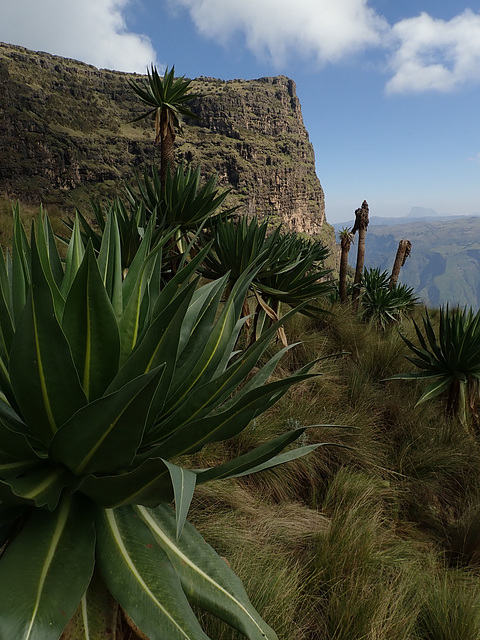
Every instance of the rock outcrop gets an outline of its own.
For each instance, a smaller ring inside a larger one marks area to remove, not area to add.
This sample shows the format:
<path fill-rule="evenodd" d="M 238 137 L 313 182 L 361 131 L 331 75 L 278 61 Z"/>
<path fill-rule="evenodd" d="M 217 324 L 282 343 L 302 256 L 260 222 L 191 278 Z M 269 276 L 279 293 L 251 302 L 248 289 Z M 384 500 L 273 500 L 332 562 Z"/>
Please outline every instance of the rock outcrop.
<path fill-rule="evenodd" d="M 158 160 L 159 153 L 153 142 L 153 122 L 131 122 L 142 110 L 141 104 L 126 81 L 139 76 L 95 68 L 83 63 L 14 46 L 0 45 L 0 195 L 32 203 L 83 204 L 92 196 L 111 196 L 117 192 L 123 180 L 132 180 L 136 171 L 141 171 Z M 241 205 L 240 212 L 267 216 L 274 222 L 282 222 L 286 228 L 314 235 L 325 235 L 325 211 L 323 191 L 315 172 L 313 149 L 304 125 L 294 82 L 283 76 L 271 78 L 224 81 L 201 77 L 192 82 L 192 90 L 199 95 L 189 104 L 200 120 L 186 122 L 183 134 L 176 137 L 177 158 L 201 166 L 205 175 L 218 174 L 220 185 L 232 188 L 231 203 Z"/>

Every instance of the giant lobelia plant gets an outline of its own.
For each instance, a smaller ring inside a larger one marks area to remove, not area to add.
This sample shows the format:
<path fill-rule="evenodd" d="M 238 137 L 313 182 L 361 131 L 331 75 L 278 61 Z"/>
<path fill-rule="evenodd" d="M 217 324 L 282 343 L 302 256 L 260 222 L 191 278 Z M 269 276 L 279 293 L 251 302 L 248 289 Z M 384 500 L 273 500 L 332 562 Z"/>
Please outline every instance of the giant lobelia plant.
<path fill-rule="evenodd" d="M 448 305 L 439 309 L 439 324 L 437 332 L 427 312 L 422 318 L 425 337 L 414 320 L 415 329 L 419 345 L 415 344 L 402 335 L 404 341 L 413 354 L 405 357 L 417 367 L 418 371 L 395 374 L 391 379 L 429 380 L 428 385 L 418 401 L 418 404 L 442 395 L 446 395 L 446 408 L 448 413 L 457 416 L 461 424 L 471 429 L 471 418 L 477 419 L 480 394 L 480 311 L 474 313 L 471 308 L 450 308 Z"/>
<path fill-rule="evenodd" d="M 188 467 L 188 457 L 207 444 L 237 435 L 250 421 L 280 398 L 292 384 L 312 376 L 307 366 L 288 379 L 268 381 L 285 349 L 253 371 L 278 327 L 274 325 L 247 351 L 237 354 L 235 345 L 244 320 L 241 316 L 242 304 L 254 271 L 239 278 L 227 300 L 223 302 L 226 277 L 202 286 L 192 277 L 204 256 L 201 252 L 162 289 L 161 266 L 162 240 L 151 250 L 152 220 L 124 279 L 122 271 L 119 229 L 115 216 L 109 214 L 98 254 L 82 242 L 79 222 L 75 222 L 65 261 L 61 261 L 47 215 L 38 217 L 29 238 L 16 214 L 12 249 L 0 261 L 0 639 L 39 640 L 114 638 L 119 615 L 150 640 L 207 639 L 190 605 L 212 612 L 252 640 L 277 637 L 253 608 L 239 579 L 185 519 L 196 484 L 255 472 L 307 453 L 318 444 L 282 451 L 306 430 L 299 427 L 215 468 L 196 470 Z"/>

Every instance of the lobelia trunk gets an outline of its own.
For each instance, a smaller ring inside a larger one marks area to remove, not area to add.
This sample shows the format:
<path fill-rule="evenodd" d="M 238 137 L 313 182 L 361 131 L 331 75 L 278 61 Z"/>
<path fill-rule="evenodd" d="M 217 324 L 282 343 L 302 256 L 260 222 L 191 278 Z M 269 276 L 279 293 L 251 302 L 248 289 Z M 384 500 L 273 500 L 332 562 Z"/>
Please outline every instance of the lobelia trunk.
<path fill-rule="evenodd" d="M 162 110 L 160 118 L 160 129 L 161 159 L 160 176 L 162 187 L 165 187 L 167 173 L 168 169 L 173 178 L 174 170 L 174 149 L 175 133 L 167 111 L 166 110 Z"/>
<path fill-rule="evenodd" d="M 348 266 L 348 257 L 351 245 L 352 237 L 350 232 L 347 230 L 341 234 L 341 253 L 339 277 L 339 284 L 340 300 L 342 304 L 346 303 L 348 301 L 347 288 L 347 283 L 346 279 Z"/>
<path fill-rule="evenodd" d="M 401 268 L 405 263 L 406 259 L 410 254 L 412 245 L 409 240 L 401 239 L 399 244 L 389 284 L 389 289 L 393 289 L 397 283 Z"/>
<path fill-rule="evenodd" d="M 358 311 L 359 299 L 359 288 L 364 267 L 365 253 L 365 241 L 366 233 L 369 222 L 369 210 L 368 203 L 364 200 L 361 207 L 355 211 L 355 223 L 351 233 L 354 234 L 358 229 L 358 241 L 357 258 L 353 292 L 352 297 L 353 308 L 355 312 Z"/>

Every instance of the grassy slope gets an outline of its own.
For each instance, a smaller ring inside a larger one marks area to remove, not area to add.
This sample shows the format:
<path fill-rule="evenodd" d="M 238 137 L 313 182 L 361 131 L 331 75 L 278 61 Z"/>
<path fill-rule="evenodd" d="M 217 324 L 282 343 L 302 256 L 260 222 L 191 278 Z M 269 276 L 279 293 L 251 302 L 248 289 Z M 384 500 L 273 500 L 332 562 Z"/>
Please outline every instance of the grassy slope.
<path fill-rule="evenodd" d="M 254 602 L 283 640 L 449 640 L 471 640 L 480 638 L 480 536 L 480 451 L 461 428 L 443 415 L 441 403 L 414 406 L 421 390 L 403 381 L 384 381 L 389 375 L 406 370 L 405 347 L 396 330 L 383 334 L 351 317 L 347 311 L 336 309 L 337 314 L 319 323 L 297 318 L 287 331 L 291 339 L 300 339 L 303 343 L 286 357 L 283 374 L 311 359 L 344 351 L 349 352 L 321 362 L 317 368 L 322 375 L 295 388 L 236 441 L 209 449 L 198 461 L 202 466 L 243 450 L 297 423 L 350 425 L 356 428 L 312 428 L 304 440 L 349 444 L 350 449 L 328 446 L 297 462 L 254 476 L 200 488 L 191 514 L 196 525 L 242 577 Z M 220 640 L 239 637 L 216 621 L 205 619 L 208 636 Z M 412 337 L 412 325 L 408 320 L 401 330 Z"/>

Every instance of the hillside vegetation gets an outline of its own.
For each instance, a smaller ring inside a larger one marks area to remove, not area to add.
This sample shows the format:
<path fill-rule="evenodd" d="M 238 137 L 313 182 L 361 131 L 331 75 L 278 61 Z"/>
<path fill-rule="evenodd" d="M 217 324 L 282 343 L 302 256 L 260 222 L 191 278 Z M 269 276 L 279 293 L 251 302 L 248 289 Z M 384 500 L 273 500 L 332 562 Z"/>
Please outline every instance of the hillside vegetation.
<path fill-rule="evenodd" d="M 304 442 L 333 442 L 340 446 L 324 446 L 307 457 L 274 470 L 200 491 L 196 499 L 192 520 L 239 574 L 260 611 L 283 640 L 463 640 L 480 638 L 480 452 L 477 440 L 453 418 L 446 416 L 442 399 L 415 406 L 425 385 L 387 379 L 390 375 L 409 369 L 406 347 L 395 328 L 384 333 L 354 317 L 349 310 L 334 306 L 333 315 L 320 322 L 296 318 L 286 332 L 300 342 L 283 365 L 285 373 L 314 358 L 328 357 L 316 366 L 320 376 L 295 388 L 235 441 L 213 449 L 198 461 L 203 465 L 250 448 L 273 434 L 289 429 L 297 420 L 304 424 L 335 424 L 340 428 L 310 428 Z M 225 640 L 240 637 L 206 619 L 207 634 Z M 398 329 L 415 341 L 412 321 L 407 320 Z"/>

